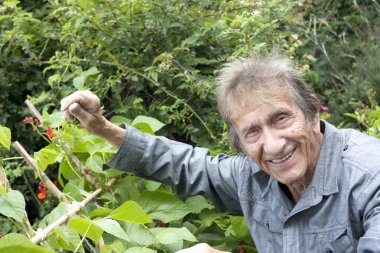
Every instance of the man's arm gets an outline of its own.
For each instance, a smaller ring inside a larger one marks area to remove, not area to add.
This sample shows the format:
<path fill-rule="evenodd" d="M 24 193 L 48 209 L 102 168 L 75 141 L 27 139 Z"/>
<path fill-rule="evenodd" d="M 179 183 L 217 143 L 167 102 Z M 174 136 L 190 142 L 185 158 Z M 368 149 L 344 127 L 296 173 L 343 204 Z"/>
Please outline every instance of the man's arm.
<path fill-rule="evenodd" d="M 359 213 L 361 214 L 364 231 L 364 235 L 359 240 L 357 251 L 361 253 L 368 252 L 380 252 L 380 174 L 379 174 L 373 178 L 369 184 L 363 187 L 364 189 L 357 199 L 357 207 L 359 207 Z"/>

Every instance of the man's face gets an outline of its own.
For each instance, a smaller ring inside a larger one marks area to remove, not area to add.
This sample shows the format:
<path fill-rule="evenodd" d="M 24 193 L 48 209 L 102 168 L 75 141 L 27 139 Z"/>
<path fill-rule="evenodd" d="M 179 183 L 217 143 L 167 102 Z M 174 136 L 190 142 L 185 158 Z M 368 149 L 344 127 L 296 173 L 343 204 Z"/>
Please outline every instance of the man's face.
<path fill-rule="evenodd" d="M 243 148 L 247 155 L 257 163 L 263 171 L 284 184 L 304 183 L 309 184 L 311 180 L 318 159 L 322 135 L 320 131 L 319 117 L 317 117 L 309 124 L 306 120 L 303 113 L 290 96 L 287 89 L 279 85 L 277 90 L 263 96 L 258 92 L 253 93 L 245 99 L 245 105 L 240 108 L 237 115 L 233 120 L 233 123 Z"/>

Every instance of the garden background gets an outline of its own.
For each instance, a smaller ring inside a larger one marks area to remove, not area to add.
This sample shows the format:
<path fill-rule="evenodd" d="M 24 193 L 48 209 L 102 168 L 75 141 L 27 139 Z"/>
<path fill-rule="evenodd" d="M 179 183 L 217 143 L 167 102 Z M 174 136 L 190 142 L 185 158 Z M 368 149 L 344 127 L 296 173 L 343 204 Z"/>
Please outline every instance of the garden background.
<path fill-rule="evenodd" d="M 0 144 L 0 170 L 0 251 L 5 252 L 23 248 L 24 252 L 174 252 L 198 242 L 206 242 L 217 248 L 235 252 L 255 252 L 244 219 L 229 213 L 219 212 L 202 196 L 179 200 L 168 187 L 111 170 L 103 171 L 102 164 L 110 158 L 115 150 L 100 140 L 83 132 L 77 125 L 65 122 L 59 110 L 59 100 L 77 90 L 89 89 L 101 98 L 105 116 L 116 123 L 127 122 L 151 134 L 162 135 L 197 146 L 209 147 L 212 154 L 220 152 L 235 154 L 228 144 L 225 125 L 218 115 L 215 104 L 216 74 L 223 64 L 236 57 L 268 52 L 275 48 L 293 59 L 308 84 L 322 101 L 322 117 L 340 127 L 352 127 L 375 136 L 380 137 L 380 14 L 380 3 L 376 0 L 349 1 L 343 0 L 263 1 L 191 0 L 32 0 L 25 1 L 9 0 L 0 2 Z M 99 187 L 100 194 L 67 223 L 58 227 L 36 247 L 26 236 L 41 230 L 71 210 L 73 201 L 81 202 Z M 40 171 L 35 171 L 10 145 L 11 140 L 20 142 L 29 154 L 33 156 Z M 42 115 L 41 119 L 24 104 L 26 98 Z M 56 195 L 51 182 L 55 182 L 58 190 Z M 52 180 L 49 184 L 42 171 Z M 31 225 L 27 223 L 25 212 Z"/>

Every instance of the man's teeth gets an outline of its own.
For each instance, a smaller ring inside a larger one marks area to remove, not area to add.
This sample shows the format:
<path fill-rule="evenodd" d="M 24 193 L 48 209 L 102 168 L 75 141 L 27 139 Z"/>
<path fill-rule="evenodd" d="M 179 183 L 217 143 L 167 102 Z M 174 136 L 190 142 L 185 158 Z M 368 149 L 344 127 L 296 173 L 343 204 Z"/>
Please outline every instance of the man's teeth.
<path fill-rule="evenodd" d="M 290 158 L 294 152 L 294 150 L 293 150 L 285 156 L 279 159 L 276 159 L 270 161 L 276 164 L 280 163 Z"/>

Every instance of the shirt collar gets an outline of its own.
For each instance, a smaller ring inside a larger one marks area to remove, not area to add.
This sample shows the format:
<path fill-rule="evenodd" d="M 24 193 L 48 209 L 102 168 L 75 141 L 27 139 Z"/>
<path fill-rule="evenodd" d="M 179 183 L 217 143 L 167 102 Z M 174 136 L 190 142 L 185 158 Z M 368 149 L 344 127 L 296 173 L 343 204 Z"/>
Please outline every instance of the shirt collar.
<path fill-rule="evenodd" d="M 337 128 L 323 120 L 321 120 L 321 128 L 324 129 L 324 135 L 318 160 L 312 181 L 307 189 L 310 190 L 315 191 L 321 195 L 329 195 L 338 192 L 337 174 L 341 165 L 341 156 L 343 148 L 344 140 L 343 136 Z M 271 184 L 274 179 L 256 166 L 252 166 L 252 173 L 260 188 L 262 197 L 270 188 Z"/>

